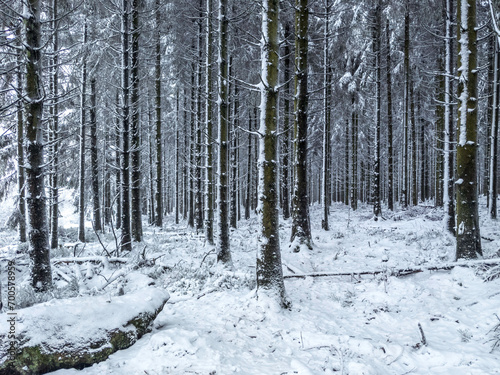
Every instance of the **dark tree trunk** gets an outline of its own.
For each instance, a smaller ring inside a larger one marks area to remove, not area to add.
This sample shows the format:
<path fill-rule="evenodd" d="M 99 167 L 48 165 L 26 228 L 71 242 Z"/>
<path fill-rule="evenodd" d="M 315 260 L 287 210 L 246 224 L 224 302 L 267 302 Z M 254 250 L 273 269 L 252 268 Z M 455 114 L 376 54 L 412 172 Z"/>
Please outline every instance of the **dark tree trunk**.
<path fill-rule="evenodd" d="M 121 221 L 121 230 L 120 251 L 132 251 L 131 225 L 130 204 L 130 115 L 129 92 L 130 73 L 129 56 L 129 17 L 128 0 L 122 0 L 122 55 L 122 147 L 121 170 L 121 208 L 122 212 Z"/>
<path fill-rule="evenodd" d="M 380 0 L 378 0 L 375 10 L 374 30 L 373 31 L 376 76 L 376 124 L 375 137 L 374 141 L 375 145 L 374 173 L 373 186 L 373 211 L 375 220 L 382 216 L 381 207 L 381 187 L 380 185 L 381 181 L 380 174 L 381 170 L 380 166 L 381 160 L 380 154 L 381 114 L 381 34 L 381 5 Z"/>
<path fill-rule="evenodd" d="M 202 162 L 202 128 L 203 124 L 202 99 L 201 101 L 203 89 L 202 76 L 203 54 L 203 1 L 200 0 L 199 5 L 198 34 L 198 42 L 197 46 L 198 54 L 198 61 L 196 71 L 196 109 L 196 134 L 195 157 L 195 181 L 196 185 L 195 190 L 195 213 L 196 229 L 197 233 L 203 231 L 203 226 L 204 222 L 203 217 L 203 197 L 202 174 L 203 163 Z"/>
<path fill-rule="evenodd" d="M 131 148 L 130 152 L 131 156 L 131 226 L 133 240 L 141 243 L 143 234 L 142 225 L 141 192 L 141 178 L 140 163 L 141 155 L 139 113 L 139 26 L 139 0 L 132 0 L 132 38 L 131 61 L 131 79 L 132 83 L 131 94 L 131 106 L 132 110 L 131 119 Z"/>
<path fill-rule="evenodd" d="M 237 177 L 238 169 L 237 146 L 237 129 L 239 125 L 239 121 L 238 118 L 239 114 L 239 110 L 238 87 L 236 81 L 234 81 L 234 94 L 233 113 L 232 136 L 232 144 L 230 157 L 231 163 L 231 189 L 230 212 L 230 227 L 236 229 L 237 227 L 237 206 L 238 184 Z"/>
<path fill-rule="evenodd" d="M 459 43 L 458 56 L 458 69 L 460 76 L 458 87 L 458 96 L 460 100 L 458 108 L 457 131 L 457 154 L 456 207 L 457 230 L 456 259 L 472 259 L 482 255 L 479 220 L 478 216 L 477 155 L 477 117 L 478 113 L 477 106 L 478 95 L 477 86 L 477 59 L 476 0 L 458 0 L 457 9 L 457 19 L 459 23 L 457 39 Z M 461 2 L 466 2 L 465 7 Z"/>
<path fill-rule="evenodd" d="M 155 134 L 156 150 L 156 189 L 155 196 L 156 206 L 155 225 L 162 228 L 163 222 L 162 181 L 162 158 L 163 154 L 162 149 L 162 131 L 161 108 L 161 42 L 160 25 L 161 21 L 160 14 L 160 0 L 156 0 L 156 39 L 155 62 L 155 90 L 156 95 L 155 100 L 156 122 Z M 179 223 L 178 212 L 178 165 L 178 126 L 176 121 L 176 207 L 176 223 Z"/>
<path fill-rule="evenodd" d="M 249 220 L 250 216 L 251 205 L 252 185 L 252 173 L 253 169 L 252 162 L 253 158 L 252 145 L 253 141 L 252 134 L 249 133 L 247 143 L 248 141 L 247 148 L 247 171 L 246 188 L 246 192 L 245 199 L 246 197 L 245 206 L 245 219 Z M 248 130 L 252 132 L 252 117 L 253 116 L 249 115 L 249 121 Z"/>
<path fill-rule="evenodd" d="M 42 116 L 43 112 L 43 98 L 41 42 L 40 7 L 40 0 L 30 0 L 25 3 L 25 8 L 23 13 L 24 21 L 26 64 L 25 94 L 26 132 L 27 147 L 26 164 L 27 189 L 26 194 L 29 230 L 28 234 L 31 275 L 31 285 L 37 291 L 46 291 L 52 287 L 48 223 L 44 180 L 45 174 L 43 169 L 44 161 Z"/>
<path fill-rule="evenodd" d="M 329 17 L 330 7 L 329 0 L 325 0 L 325 11 L 326 15 L 324 33 L 323 60 L 324 92 L 323 109 L 324 113 L 323 136 L 322 175 L 322 184 L 321 199 L 323 211 L 322 228 L 325 230 L 329 230 L 329 208 L 330 204 L 329 200 L 330 190 L 330 182 L 329 175 L 330 171 L 331 147 L 330 143 L 331 133 L 331 129 L 330 116 L 331 116 L 329 100 L 330 92 L 329 56 L 329 50 L 328 46 L 329 40 Z"/>
<path fill-rule="evenodd" d="M 90 99 L 91 103 L 90 112 L 91 158 L 92 182 L 93 204 L 93 226 L 95 231 L 102 231 L 100 200 L 99 185 L 99 171 L 97 139 L 96 98 L 96 82 L 95 78 L 92 78 L 90 83 L 91 89 L 91 95 Z"/>
<path fill-rule="evenodd" d="M 58 0 L 52 0 L 52 29 L 53 27 L 52 42 L 53 52 L 51 74 L 51 90 L 52 94 L 50 139 L 51 145 L 51 155 L 52 161 L 51 165 L 50 186 L 50 206 L 49 210 L 50 214 L 50 231 L 51 239 L 50 244 L 52 250 L 58 248 L 58 238 L 59 196 L 58 185 L 59 143 L 58 137 L 59 125 L 59 108 L 58 103 L 59 99 L 58 88 L 58 67 L 59 63 L 58 58 L 58 28 L 57 24 L 58 14 Z M 25 213 L 24 208 L 21 212 L 23 217 Z M 25 225 L 24 219 L 21 224 Z"/>
<path fill-rule="evenodd" d="M 228 37 L 227 0 L 219 0 L 219 55 L 218 59 L 219 65 L 219 96 L 218 100 L 219 106 L 218 117 L 219 139 L 219 194 L 218 198 L 219 202 L 218 212 L 219 216 L 219 228 L 217 248 L 217 261 L 226 265 L 232 264 L 229 240 L 228 221 L 228 169 L 227 160 L 228 138 L 228 86 L 229 82 L 228 75 L 228 48 L 227 43 Z"/>
<path fill-rule="evenodd" d="M 86 82 L 87 78 L 86 65 L 86 57 L 84 57 L 83 65 L 82 69 L 81 104 L 80 145 L 80 157 L 79 180 L 79 224 L 78 237 L 80 242 L 85 242 L 85 159 L 86 137 Z M 84 31 L 84 38 L 83 42 L 85 46 L 87 42 L 87 23 L 85 20 Z"/>
<path fill-rule="evenodd" d="M 24 149 L 24 134 L 23 111 L 23 104 L 22 100 L 23 94 L 23 75 L 22 68 L 23 50 L 19 47 L 17 58 L 18 58 L 17 65 L 18 63 L 17 72 L 17 98 L 18 102 L 17 109 L 17 160 L 18 166 L 17 170 L 18 184 L 18 190 L 19 198 L 18 207 L 20 215 L 19 226 L 19 240 L 23 243 L 27 241 L 26 234 L 26 210 L 25 187 L 25 170 L 24 166 L 25 162 Z M 20 46 L 22 46 L 22 31 L 20 26 L 17 32 Z"/>
<path fill-rule="evenodd" d="M 411 159 L 412 165 L 411 172 L 412 170 L 411 179 L 411 188 L 412 206 L 418 206 L 417 169 L 417 124 L 415 112 L 415 96 L 413 82 L 410 85 L 410 99 L 411 103 L 410 107 L 411 115 L 411 125 L 412 123 L 411 132 L 411 138 L 412 144 L 411 151 L 412 149 Z"/>
<path fill-rule="evenodd" d="M 291 38 L 290 24 L 287 21 L 284 26 L 284 69 L 284 84 L 285 82 L 283 98 L 284 108 L 283 133 L 282 138 L 283 142 L 282 146 L 283 162 L 282 169 L 283 173 L 282 182 L 282 195 L 283 219 L 287 220 L 290 216 L 290 188 L 289 184 L 290 176 L 290 138 L 291 134 L 290 117 L 291 112 L 290 99 L 290 91 L 291 55 L 291 51 L 289 39 Z M 249 159 L 251 153 L 249 149 Z"/>
<path fill-rule="evenodd" d="M 206 31 L 206 88 L 205 92 L 206 108 L 205 118 L 206 128 L 206 156 L 205 171 L 206 175 L 205 196 L 205 238 L 209 245 L 214 245 L 213 223 L 214 219 L 214 191 L 213 150 L 213 117 L 212 102 L 213 98 L 212 75 L 212 45 L 213 41 L 212 28 L 212 0 L 207 0 Z"/>
<path fill-rule="evenodd" d="M 494 49 L 494 68 L 493 91 L 492 110 L 490 130 L 490 143 L 489 166 L 490 166 L 489 173 L 489 192 L 488 196 L 489 200 L 488 210 L 492 219 L 497 219 L 497 181 L 498 157 L 497 153 L 498 147 L 498 127 L 499 115 L 500 93 L 500 81 L 499 77 L 500 71 L 500 52 L 498 46 L 497 38 L 495 38 Z"/>
<path fill-rule="evenodd" d="M 295 159 L 294 164 L 294 176 L 293 217 L 291 240 L 292 243 L 296 242 L 293 246 L 293 251 L 298 252 L 302 244 L 311 250 L 312 246 L 309 213 L 308 178 L 307 174 L 308 128 L 307 118 L 308 114 L 308 90 L 307 86 L 308 80 L 308 21 L 309 15 L 308 0 L 296 0 L 295 21 L 296 32 L 295 43 L 295 64 L 296 68 L 295 83 L 295 92 L 294 109 L 295 113 L 294 130 L 294 155 Z"/>
<path fill-rule="evenodd" d="M 394 208 L 394 162 L 393 139 L 393 123 L 392 100 L 392 76 L 391 71 L 392 67 L 391 56 L 390 31 L 390 23 L 388 18 L 386 21 L 386 36 L 387 50 L 386 61 L 387 65 L 386 69 L 387 79 L 387 119 L 388 141 L 388 193 L 387 197 L 388 201 L 388 209 L 393 212 Z"/>
<path fill-rule="evenodd" d="M 277 130 L 278 126 L 278 83 L 279 77 L 278 68 L 279 64 L 278 25 L 279 0 L 268 0 L 263 2 L 262 12 L 263 22 L 261 53 L 261 58 L 265 67 L 262 72 L 263 84 L 261 90 L 261 109 L 264 113 L 261 117 L 260 129 L 259 188 L 259 214 L 261 227 L 259 237 L 259 247 L 257 255 L 256 273 L 257 277 L 257 293 L 264 293 L 274 298 L 283 308 L 288 306 L 283 278 L 279 237 L 278 182 Z"/>

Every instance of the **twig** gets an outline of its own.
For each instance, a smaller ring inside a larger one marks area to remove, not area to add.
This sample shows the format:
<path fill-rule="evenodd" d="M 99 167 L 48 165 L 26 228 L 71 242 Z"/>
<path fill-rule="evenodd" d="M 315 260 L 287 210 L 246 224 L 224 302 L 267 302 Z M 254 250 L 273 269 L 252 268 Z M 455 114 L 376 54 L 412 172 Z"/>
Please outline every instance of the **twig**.
<path fill-rule="evenodd" d="M 421 335 L 421 341 L 422 345 L 426 346 L 427 344 L 426 338 L 424 333 L 423 330 L 423 329 L 420 323 L 418 323 L 418 327 Z"/>
<path fill-rule="evenodd" d="M 207 256 L 211 254 L 211 253 L 215 253 L 215 249 L 212 249 L 206 253 L 203 258 L 200 264 L 200 268 L 201 267 L 205 260 Z"/>
<path fill-rule="evenodd" d="M 110 254 L 101 240 L 101 239 L 97 231 L 95 230 L 94 221 L 92 221 L 92 225 L 94 232 L 95 233 L 97 237 L 99 242 L 106 253 L 108 257 L 111 257 L 111 254 Z"/>

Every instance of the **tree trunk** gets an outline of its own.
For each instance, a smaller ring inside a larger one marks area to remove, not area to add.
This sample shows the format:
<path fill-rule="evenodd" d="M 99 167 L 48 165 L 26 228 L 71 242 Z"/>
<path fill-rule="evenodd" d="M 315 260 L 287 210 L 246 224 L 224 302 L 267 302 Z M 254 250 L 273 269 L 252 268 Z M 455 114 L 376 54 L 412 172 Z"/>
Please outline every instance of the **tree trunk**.
<path fill-rule="evenodd" d="M 445 88 L 444 129 L 444 165 L 443 172 L 444 176 L 443 199 L 445 216 L 444 220 L 446 229 L 451 233 L 455 234 L 455 209 L 453 189 L 454 189 L 453 169 L 453 159 L 451 156 L 452 146 L 451 141 L 453 138 L 452 113 L 452 101 L 451 97 L 452 91 L 452 86 L 451 75 L 453 71 L 452 66 L 452 30 L 453 26 L 452 17 L 453 12 L 452 5 L 452 0 L 443 0 L 443 10 L 445 22 Z"/>
<path fill-rule="evenodd" d="M 494 65 L 493 94 L 490 132 L 489 178 L 489 192 L 488 196 L 489 200 L 488 210 L 492 219 L 497 219 L 497 171 L 498 159 L 497 155 L 498 145 L 498 127 L 500 87 L 499 77 L 500 61 L 500 55 L 497 38 L 495 38 L 494 47 Z"/>
<path fill-rule="evenodd" d="M 308 21 L 309 15 L 308 0 L 296 0 L 295 19 L 296 36 L 295 39 L 295 65 L 296 69 L 295 82 L 294 111 L 294 176 L 293 216 L 291 240 L 294 253 L 300 251 L 300 247 L 303 245 L 312 250 L 309 210 L 308 184 L 307 167 L 307 149 L 308 125 L 307 121 L 308 111 L 308 90 L 307 86 L 308 80 Z"/>
<path fill-rule="evenodd" d="M 191 79 L 190 102 L 190 126 L 189 149 L 189 161 L 188 170 L 189 174 L 188 178 L 189 182 L 189 197 L 188 226 L 194 229 L 195 223 L 195 201 L 194 203 L 195 196 L 194 192 L 195 184 L 196 167 L 195 160 L 195 147 L 196 125 L 196 87 L 195 89 L 196 81 L 196 65 L 193 61 L 191 65 Z M 196 50 L 193 43 L 192 49 L 194 54 Z"/>
<path fill-rule="evenodd" d="M 84 55 L 82 71 L 81 102 L 80 146 L 80 158 L 79 181 L 79 224 L 78 237 L 80 242 L 85 242 L 85 159 L 86 137 L 86 82 L 87 78 L 86 65 L 86 58 Z M 87 21 L 85 20 L 84 28 L 83 45 L 85 46 L 87 42 Z"/>
<path fill-rule="evenodd" d="M 457 236 L 456 259 L 472 259 L 482 255 L 479 223 L 478 216 L 477 155 L 477 76 L 477 55 L 476 0 L 458 0 L 457 9 L 457 22 L 459 23 L 457 39 L 459 43 L 458 56 L 458 69 L 459 75 L 458 96 L 459 100 L 457 126 L 457 164 L 456 197 Z"/>
<path fill-rule="evenodd" d="M 420 93 L 417 98 L 417 108 L 418 118 L 417 122 L 419 125 L 419 140 L 420 162 L 420 194 L 421 200 L 423 203 L 427 199 L 426 192 L 426 174 L 427 170 L 425 160 L 425 123 L 422 119 L 421 112 L 422 111 Z"/>
<path fill-rule="evenodd" d="M 132 180 L 131 187 L 131 226 L 133 240 L 141 243 L 143 234 L 142 225 L 141 192 L 141 163 L 140 159 L 141 155 L 139 113 L 139 26 L 139 0 L 132 0 L 132 38 L 131 61 L 131 106 L 132 110 L 131 123 L 131 176 Z"/>
<path fill-rule="evenodd" d="M 278 22 L 279 0 L 262 0 L 262 33 L 261 56 L 262 63 L 261 110 L 262 114 L 259 131 L 260 152 L 259 163 L 259 205 L 258 209 L 260 222 L 259 245 L 257 256 L 257 293 L 265 293 L 278 302 L 282 307 L 286 307 L 289 303 L 286 298 L 281 261 L 281 255 L 279 238 L 278 185 L 277 145 L 278 105 L 279 56 L 278 35 Z"/>
<path fill-rule="evenodd" d="M 409 58 L 410 52 L 410 37 L 409 33 L 410 29 L 409 6 L 409 0 L 406 0 L 405 5 L 404 36 L 404 104 L 403 125 L 404 129 L 403 134 L 402 162 L 404 163 L 402 179 L 401 198 L 401 204 L 405 209 L 408 205 L 408 192 L 408 180 L 409 182 L 408 165 L 409 161 L 408 154 L 408 149 L 409 145 L 408 140 L 409 112 L 409 106 L 410 102 L 409 98 L 410 72 Z"/>
<path fill-rule="evenodd" d="M 155 100 L 156 122 L 155 134 L 156 150 L 156 183 L 155 200 L 156 205 L 155 226 L 162 227 L 163 223 L 162 180 L 163 176 L 162 155 L 163 157 L 162 146 L 162 131 L 161 108 L 161 35 L 160 26 L 161 22 L 160 11 L 160 0 L 156 0 L 156 39 L 155 62 Z M 178 179 L 178 157 L 176 157 L 176 193 L 177 195 Z M 178 126 L 176 121 L 176 155 L 178 155 Z M 176 198 L 176 223 L 178 223 L 178 201 Z"/>
<path fill-rule="evenodd" d="M 351 116 L 351 120 L 352 128 L 351 132 L 352 154 L 352 158 L 351 162 L 352 166 L 351 179 L 352 177 L 351 190 L 351 207 L 353 211 L 357 210 L 358 204 L 358 167 L 357 163 L 358 155 L 358 123 L 359 119 L 355 101 L 355 95 L 353 92 L 351 103 L 352 101 L 353 108 Z"/>
<path fill-rule="evenodd" d="M 228 167 L 227 162 L 228 140 L 228 87 L 229 83 L 228 74 L 228 48 L 227 43 L 228 37 L 227 0 L 219 0 L 219 55 L 218 59 L 219 65 L 219 90 L 218 95 L 219 111 L 218 109 L 219 146 L 218 175 L 219 179 L 218 184 L 219 192 L 218 201 L 219 228 L 217 248 L 217 261 L 225 265 L 232 264 L 229 240 L 228 221 Z"/>
<path fill-rule="evenodd" d="M 322 196 L 321 200 L 323 207 L 323 211 L 322 228 L 327 231 L 329 228 L 329 208 L 330 204 L 329 200 L 330 190 L 330 179 L 329 179 L 331 151 L 330 138 L 331 138 L 330 107 L 329 103 L 330 87 L 329 62 L 329 17 L 330 7 L 329 0 L 325 0 L 325 14 L 326 14 L 324 30 L 323 63 L 324 92 L 323 107 L 324 114 L 323 135 L 322 177 Z"/>
<path fill-rule="evenodd" d="M 26 196 L 28 216 L 28 225 L 29 251 L 31 271 L 31 285 L 37 291 L 46 291 L 52 287 L 52 283 L 46 201 L 44 181 L 45 175 L 43 168 L 44 162 L 43 141 L 43 125 L 42 121 L 43 107 L 43 98 L 41 42 L 40 9 L 41 5 L 39 0 L 30 0 L 25 2 L 23 14 L 25 41 L 26 62 L 25 99 L 27 153 L 26 158 L 27 163 L 25 168 L 27 180 L 27 187 Z"/>
<path fill-rule="evenodd" d="M 239 111 L 238 86 L 234 79 L 234 93 L 233 114 L 232 137 L 232 143 L 230 159 L 231 161 L 231 189 L 230 212 L 230 227 L 236 229 L 237 227 L 237 196 L 238 192 L 237 185 L 237 173 L 238 169 L 237 148 L 237 129 L 239 125 L 239 119 L 238 121 Z"/>
<path fill-rule="evenodd" d="M 392 100 L 392 76 L 391 71 L 392 67 L 391 56 L 390 31 L 390 23 L 388 18 L 386 21 L 386 36 L 387 50 L 386 61 L 387 65 L 386 69 L 387 79 L 387 114 L 388 148 L 388 193 L 387 197 L 388 201 L 388 208 L 390 211 L 394 211 L 394 162 L 393 139 L 393 123 Z"/>
<path fill-rule="evenodd" d="M 122 200 L 121 207 L 122 214 L 121 219 L 121 230 L 120 251 L 132 251 L 130 203 L 130 118 L 129 89 L 129 76 L 130 72 L 129 57 L 129 19 L 128 0 L 122 0 L 122 52 L 122 143 L 121 174 L 121 196 Z"/>
<path fill-rule="evenodd" d="M 381 117 L 381 34 L 381 5 L 380 0 L 378 0 L 375 10 L 374 30 L 373 30 L 375 62 L 376 76 L 376 127 L 374 143 L 375 145 L 374 172 L 373 199 L 373 211 L 375 220 L 382 216 L 381 208 L 380 163 L 381 163 L 380 150 Z"/>
<path fill-rule="evenodd" d="M 411 105 L 410 103 L 411 119 L 411 132 L 412 148 L 411 146 L 412 153 L 411 157 L 412 167 L 411 183 L 412 187 L 411 189 L 412 205 L 417 206 L 418 205 L 417 170 L 417 124 L 415 112 L 415 99 L 414 86 L 412 81 L 410 84 L 410 97 Z"/>
<path fill-rule="evenodd" d="M 195 190 L 195 213 L 196 229 L 197 233 L 203 231 L 203 197 L 202 174 L 203 163 L 202 162 L 202 128 L 204 120 L 202 110 L 202 102 L 201 97 L 204 90 L 202 79 L 203 49 L 203 1 L 200 0 L 199 6 L 198 33 L 198 42 L 197 46 L 198 54 L 198 62 L 196 70 L 196 87 L 197 95 L 196 102 L 197 106 L 196 115 L 196 135 L 195 158 L 195 180 L 196 185 Z"/>
<path fill-rule="evenodd" d="M 437 154 L 436 161 L 436 170 L 435 174 L 436 178 L 435 185 L 435 205 L 441 208 L 444 204 L 444 189 L 446 186 L 445 181 L 446 179 L 444 175 L 444 158 L 445 118 L 444 107 L 440 104 L 445 102 L 445 71 L 438 77 L 437 96 L 437 100 L 435 112 L 436 112 L 436 150 Z M 437 63 L 441 70 L 445 70 L 443 59 L 439 58 Z"/>
<path fill-rule="evenodd" d="M 122 203 L 121 192 L 122 187 L 121 180 L 121 169 L 120 165 L 121 147 L 120 122 L 117 116 L 115 127 L 115 166 L 116 170 L 115 179 L 115 189 L 116 211 L 116 228 L 119 229 L 121 228 L 121 224 L 122 212 L 121 207 Z M 116 98 L 116 109 L 119 113 L 119 95 L 117 91 Z"/>
<path fill-rule="evenodd" d="M 205 194 L 205 238 L 209 245 L 214 245 L 213 223 L 214 219 L 214 186 L 213 155 L 213 114 L 212 103 L 213 97 L 212 74 L 212 46 L 213 42 L 212 21 L 212 0 L 207 0 L 206 33 L 206 82 L 205 93 L 206 111 L 205 115 L 206 135 L 206 148 L 205 171 L 206 175 Z"/>
<path fill-rule="evenodd" d="M 58 193 L 58 169 L 59 159 L 58 155 L 59 149 L 58 130 L 59 132 L 59 108 L 58 103 L 59 99 L 58 90 L 58 64 L 58 28 L 57 24 L 58 14 L 58 0 L 52 0 L 52 46 L 53 50 L 51 78 L 52 105 L 51 106 L 51 134 L 50 138 L 51 146 L 51 157 L 52 161 L 51 165 L 50 188 L 50 200 L 51 205 L 49 209 L 50 215 L 50 233 L 51 237 L 50 246 L 52 250 L 58 248 L 58 220 L 59 214 Z M 24 206 L 21 212 L 24 219 L 25 211 Z M 25 219 L 20 222 L 25 226 Z"/>
<path fill-rule="evenodd" d="M 252 145 L 253 141 L 252 134 L 249 133 L 247 142 L 247 171 L 246 188 L 246 192 L 245 199 L 246 197 L 245 206 L 245 219 L 249 220 L 250 216 L 251 205 L 252 185 L 252 175 L 253 167 L 252 162 L 253 158 Z M 249 122 L 248 129 L 250 133 L 252 130 L 252 117 L 253 116 L 249 115 Z"/>
<path fill-rule="evenodd" d="M 282 181 L 282 195 L 283 219 L 287 220 L 290 216 L 290 187 L 289 183 L 290 177 L 290 137 L 291 133 L 290 124 L 290 114 L 291 110 L 290 105 L 290 81 L 291 61 L 290 57 L 291 53 L 289 40 L 291 37 L 290 23 L 286 22 L 284 26 L 284 77 L 284 90 L 283 101 L 284 105 L 282 145 L 282 152 L 283 156 L 282 167 L 283 174 Z"/>
<path fill-rule="evenodd" d="M 99 185 L 99 169 L 98 156 L 97 139 L 96 100 L 96 81 L 94 76 L 90 81 L 91 91 L 91 95 L 90 99 L 91 103 L 90 114 L 91 158 L 92 182 L 93 204 L 93 227 L 95 231 L 102 231 L 100 200 Z"/>
<path fill-rule="evenodd" d="M 17 163 L 18 191 L 19 197 L 18 208 L 20 213 L 19 228 L 19 236 L 20 242 L 27 242 L 26 233 L 26 218 L 25 175 L 24 136 L 23 109 L 23 103 L 22 99 L 23 95 L 23 76 L 22 67 L 23 51 L 20 47 L 17 54 L 17 98 L 18 102 L 17 107 Z M 20 26 L 17 31 L 17 36 L 19 39 L 19 46 L 22 47 L 22 31 Z"/>

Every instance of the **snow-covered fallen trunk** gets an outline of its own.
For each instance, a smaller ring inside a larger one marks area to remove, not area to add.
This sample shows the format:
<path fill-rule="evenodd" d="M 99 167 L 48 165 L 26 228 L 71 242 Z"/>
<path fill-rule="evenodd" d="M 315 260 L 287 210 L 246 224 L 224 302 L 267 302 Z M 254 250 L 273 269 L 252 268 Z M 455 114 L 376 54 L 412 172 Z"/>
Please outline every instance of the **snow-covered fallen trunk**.
<path fill-rule="evenodd" d="M 83 368 L 104 360 L 118 350 L 128 348 L 147 332 L 150 326 L 169 298 L 168 292 L 158 288 L 150 287 L 122 296 L 111 296 L 79 297 L 74 299 L 54 300 L 16 311 L 15 340 L 18 346 L 15 358 L 11 358 L 8 351 L 10 342 L 7 336 L 10 326 L 6 316 L 0 320 L 0 374 L 42 374 L 62 368 Z"/>
<path fill-rule="evenodd" d="M 392 276 L 403 276 L 426 271 L 450 270 L 456 267 L 467 267 L 490 266 L 500 265 L 500 258 L 494 258 L 492 259 L 486 259 L 462 261 L 432 265 L 425 265 L 401 268 L 398 269 L 389 267 L 385 269 L 356 271 L 348 272 L 318 272 L 303 274 L 284 275 L 285 279 L 295 278 L 318 277 L 324 277 L 370 275 L 376 275 L 386 273 Z"/>

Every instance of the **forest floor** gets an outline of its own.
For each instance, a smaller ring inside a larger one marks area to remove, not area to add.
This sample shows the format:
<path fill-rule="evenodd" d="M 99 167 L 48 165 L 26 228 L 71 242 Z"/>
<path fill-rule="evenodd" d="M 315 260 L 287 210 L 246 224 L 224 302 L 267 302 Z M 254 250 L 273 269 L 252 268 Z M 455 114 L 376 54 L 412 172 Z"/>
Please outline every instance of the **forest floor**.
<path fill-rule="evenodd" d="M 437 265 L 454 261 L 454 239 L 443 230 L 442 210 L 424 206 L 384 213 L 385 220 L 373 221 L 370 206 L 363 206 L 355 213 L 343 204 L 333 204 L 330 217 L 331 230 L 321 230 L 321 210 L 319 206 L 311 206 L 314 250 L 294 253 L 289 248 L 291 221 L 281 221 L 281 240 L 284 275 L 319 272 L 353 273 L 349 276 L 292 278 L 285 279 L 287 294 L 292 303 L 291 310 L 281 310 L 268 301 L 255 299 L 255 264 L 258 230 L 256 217 L 239 222 L 239 228 L 231 232 L 232 271 L 217 268 L 214 250 L 204 243 L 202 236 L 187 228 L 185 223 L 174 225 L 172 217 L 167 217 L 163 230 L 144 225 L 144 243 L 135 244 L 129 263 L 122 265 L 125 274 L 102 290 L 97 292 L 117 270 L 112 266 L 103 268 L 86 264 L 76 267 L 63 264 L 55 267 L 76 280 L 76 286 L 56 276 L 57 297 L 73 297 L 109 294 L 110 300 L 120 287 L 127 294 L 149 285 L 167 289 L 171 297 L 155 321 L 152 330 L 131 347 L 113 354 L 105 361 L 83 370 L 59 370 L 52 374 L 150 374 L 253 374 L 257 375 L 362 374 L 500 374 L 500 349 L 491 350 L 499 336 L 498 328 L 500 311 L 500 278 L 485 279 L 500 272 L 500 268 L 456 267 L 448 271 L 427 271 L 402 277 L 391 276 L 391 270 L 414 266 Z M 70 192 L 65 191 L 61 210 L 62 248 L 51 255 L 56 257 L 101 255 L 105 252 L 89 226 L 87 244 L 74 249 L 77 219 Z M 486 209 L 481 200 L 481 233 L 485 258 L 497 257 L 500 246 L 498 223 L 487 218 Z M 15 231 L 3 229 L 0 236 L 0 259 L 16 256 L 19 247 Z M 29 304 L 33 296 L 23 284 L 24 272 L 20 277 L 19 304 Z M 110 232 L 100 236 L 108 251 L 115 250 L 115 239 Z M 5 201 L 0 216 L 0 223 L 4 222 L 13 202 Z M 383 270 L 380 274 L 358 276 L 358 272 Z"/>

